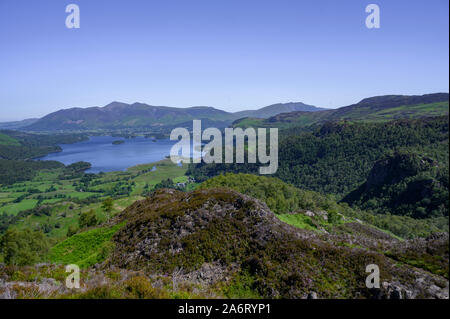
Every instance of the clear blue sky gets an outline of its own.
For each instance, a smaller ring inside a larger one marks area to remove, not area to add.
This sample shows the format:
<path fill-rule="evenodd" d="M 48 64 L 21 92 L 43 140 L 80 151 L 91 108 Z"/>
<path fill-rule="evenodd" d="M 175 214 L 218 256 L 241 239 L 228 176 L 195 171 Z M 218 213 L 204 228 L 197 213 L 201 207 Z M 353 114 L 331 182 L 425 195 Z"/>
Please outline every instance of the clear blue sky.
<path fill-rule="evenodd" d="M 42 116 L 59 108 L 102 106 L 114 100 L 184 107 L 196 105 L 210 105 L 230 111 L 256 108 L 279 102 L 301 101 L 323 107 L 336 107 L 350 104 L 369 96 L 388 94 L 421 94 L 435 92 L 448 92 L 449 83 L 448 0 L 409 1 L 403 0 L 293 1 L 281 0 L 126 0 L 44 0 L 38 1 L 0 0 L 0 121 Z M 379 4 L 381 11 L 381 29 L 367 29 L 365 7 L 371 3 Z M 81 29 L 67 29 L 65 7 L 71 3 L 79 4 L 81 12 Z"/>

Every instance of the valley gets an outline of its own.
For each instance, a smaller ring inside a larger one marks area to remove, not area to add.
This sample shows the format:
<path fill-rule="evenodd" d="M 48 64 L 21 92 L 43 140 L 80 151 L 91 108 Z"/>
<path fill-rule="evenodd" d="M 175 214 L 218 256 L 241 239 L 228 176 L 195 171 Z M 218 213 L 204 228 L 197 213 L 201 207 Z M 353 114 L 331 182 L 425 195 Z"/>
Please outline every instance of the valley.
<path fill-rule="evenodd" d="M 369 98 L 354 105 L 331 110 L 323 110 L 301 104 L 283 104 L 260 111 L 265 116 L 236 119 L 217 110 L 191 108 L 183 111 L 115 103 L 103 108 L 64 110 L 35 121 L 29 127 L 0 131 L 0 298 L 379 298 L 448 298 L 449 161 L 448 144 L 448 94 L 432 94 L 421 96 L 389 96 Z M 165 138 L 172 127 L 186 123 L 196 116 L 208 116 L 211 125 L 220 122 L 223 127 L 276 127 L 280 129 L 279 169 L 272 177 L 258 174 L 258 164 L 227 164 L 209 163 L 175 164 L 167 157 L 171 145 Z M 66 264 L 77 264 L 81 269 L 82 288 L 73 291 L 64 285 Z M 365 287 L 366 265 L 373 262 L 381 268 L 382 288 L 373 290 Z M 151 122 L 122 121 L 118 123 L 110 116 L 130 112 L 139 117 L 150 110 L 156 114 Z M 93 113 L 94 122 L 82 117 Z M 273 114 L 274 109 L 291 112 Z M 109 150 L 104 156 L 97 150 Z M 59 129 L 50 133 L 49 126 Z"/>
<path fill-rule="evenodd" d="M 137 200 L 142 198 L 156 185 L 164 180 L 171 179 L 175 183 L 185 183 L 188 179 L 185 175 L 186 167 L 178 166 L 167 159 L 158 162 L 132 167 L 123 172 L 113 172 L 97 174 L 87 174 L 74 170 L 70 166 L 63 168 L 49 170 L 43 169 L 30 181 L 0 187 L 0 212 L 1 216 L 0 229 L 4 230 L 8 228 L 9 223 L 20 220 L 18 228 L 36 228 L 43 231 L 51 237 L 64 238 L 70 225 L 76 225 L 80 214 L 87 211 L 94 210 L 100 223 L 108 220 L 111 215 L 106 214 L 101 208 L 102 202 L 109 197 L 116 199 L 110 213 L 118 212 Z"/>

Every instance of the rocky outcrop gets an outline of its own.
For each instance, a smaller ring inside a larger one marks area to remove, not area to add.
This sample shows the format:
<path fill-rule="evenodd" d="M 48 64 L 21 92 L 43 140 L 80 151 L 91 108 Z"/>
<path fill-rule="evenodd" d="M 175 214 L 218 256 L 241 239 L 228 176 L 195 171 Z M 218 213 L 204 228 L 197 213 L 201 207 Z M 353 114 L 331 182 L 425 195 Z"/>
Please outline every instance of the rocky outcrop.
<path fill-rule="evenodd" d="M 442 165 L 435 160 L 427 156 L 411 152 L 397 152 L 386 157 L 376 162 L 369 173 L 365 183 L 344 197 L 343 201 L 352 205 L 356 205 L 363 209 L 367 209 L 377 213 L 388 213 L 398 215 L 407 215 L 416 218 L 424 218 L 434 216 L 448 215 L 448 180 L 448 176 L 438 174 L 438 167 L 443 170 Z"/>
<path fill-rule="evenodd" d="M 448 234 L 434 234 L 428 238 L 409 241 L 400 241 L 382 232 L 360 223 L 345 222 L 328 233 L 303 230 L 281 222 L 265 204 L 253 198 L 228 189 L 208 189 L 187 193 L 169 189 L 160 189 L 148 198 L 134 203 L 108 223 L 125 225 L 113 236 L 114 248 L 107 260 L 83 271 L 81 290 L 74 292 L 65 286 L 66 273 L 63 265 L 37 265 L 30 267 L 0 266 L 0 298 L 51 298 L 63 296 L 94 298 L 167 298 L 167 291 L 175 295 L 180 291 L 207 298 L 233 297 L 232 290 L 251 291 L 251 297 L 320 299 L 327 298 L 363 298 L 386 299 L 449 298 L 448 265 Z M 366 267 L 371 264 L 377 265 L 380 271 L 380 288 L 368 288 Z M 326 213 L 306 212 L 322 219 Z"/>
<path fill-rule="evenodd" d="M 143 270 L 149 274 L 176 275 L 180 282 L 186 281 L 206 285 L 213 285 L 220 282 L 232 284 L 233 279 L 245 274 L 252 278 L 252 288 L 265 298 L 430 298 L 438 298 L 448 296 L 448 279 L 397 261 L 380 253 L 380 249 L 388 250 L 404 244 L 386 234 L 358 223 L 344 225 L 354 231 L 353 235 L 320 234 L 296 228 L 283 223 L 264 204 L 255 199 L 230 190 L 222 189 L 201 190 L 190 193 L 164 189 L 158 191 L 151 197 L 135 203 L 118 216 L 116 222 L 127 221 L 127 225 L 118 232 L 114 239 L 116 248 L 111 257 L 105 264 L 133 270 Z M 380 268 L 383 285 L 379 290 L 368 289 L 365 285 L 366 265 L 376 263 Z"/>

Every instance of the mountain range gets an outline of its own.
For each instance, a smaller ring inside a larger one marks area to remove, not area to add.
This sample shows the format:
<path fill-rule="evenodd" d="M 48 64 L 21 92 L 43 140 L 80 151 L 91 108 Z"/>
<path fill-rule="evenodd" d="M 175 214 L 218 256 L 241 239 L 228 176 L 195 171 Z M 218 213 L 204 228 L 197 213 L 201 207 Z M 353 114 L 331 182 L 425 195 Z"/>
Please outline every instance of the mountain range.
<path fill-rule="evenodd" d="M 33 119 L 16 122 L 0 123 L 0 129 L 18 129 L 26 131 L 75 131 L 132 129 L 158 131 L 167 131 L 176 126 L 189 127 L 194 119 L 200 119 L 204 121 L 204 125 L 222 128 L 231 125 L 242 127 L 256 126 L 265 127 L 303 127 L 326 122 L 343 120 L 354 121 L 362 120 L 367 121 L 382 121 L 403 118 L 416 118 L 432 116 L 448 115 L 449 93 L 435 93 L 423 95 L 389 95 L 366 98 L 355 104 L 334 109 L 326 109 L 298 102 L 280 103 L 271 105 L 255 110 L 248 110 L 232 113 L 208 106 L 200 106 L 184 108 L 161 106 L 155 106 L 142 103 L 129 104 L 120 102 L 113 102 L 103 107 L 76 108 L 64 109 L 51 113 L 39 119 Z"/>
<path fill-rule="evenodd" d="M 298 102 L 297 103 L 275 104 L 256 110 L 250 110 L 233 113 L 228 112 L 211 107 L 203 106 L 184 108 L 161 106 L 156 106 L 140 103 L 129 104 L 118 102 L 113 102 L 103 107 L 75 108 L 63 109 L 47 115 L 25 127 L 20 127 L 25 130 L 36 131 L 75 130 L 114 129 L 123 129 L 127 128 L 140 129 L 144 128 L 159 129 L 162 127 L 170 127 L 174 125 L 182 125 L 195 119 L 200 119 L 212 121 L 215 125 L 224 127 L 230 124 L 237 119 L 248 116 L 261 118 L 265 118 L 276 115 L 282 112 L 303 111 L 311 112 L 324 110 L 324 109 Z"/>

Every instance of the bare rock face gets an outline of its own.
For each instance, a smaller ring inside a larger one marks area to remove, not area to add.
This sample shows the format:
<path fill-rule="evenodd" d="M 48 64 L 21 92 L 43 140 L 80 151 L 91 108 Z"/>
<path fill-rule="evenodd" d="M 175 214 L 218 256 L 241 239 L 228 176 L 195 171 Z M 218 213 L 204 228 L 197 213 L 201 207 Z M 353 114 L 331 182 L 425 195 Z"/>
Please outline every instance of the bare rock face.
<path fill-rule="evenodd" d="M 422 274 L 418 274 L 417 273 L 418 277 L 413 285 L 404 286 L 406 285 L 396 282 L 392 283 L 384 282 L 378 294 L 377 298 L 388 299 L 411 299 L 422 298 L 445 299 L 449 298 L 448 292 L 449 290 L 448 281 L 444 287 L 440 287 L 435 284 L 429 284 L 435 280 L 432 278 L 427 278 Z"/>
<path fill-rule="evenodd" d="M 128 222 L 114 237 L 116 248 L 104 266 L 113 266 L 124 269 L 141 270 L 152 275 L 158 274 L 175 277 L 174 282 L 188 282 L 209 286 L 237 281 L 245 277 L 252 289 L 264 298 L 385 298 L 396 299 L 419 298 L 448 298 L 448 279 L 412 267 L 380 252 L 380 248 L 390 249 L 401 244 L 384 234 L 370 230 L 357 223 L 345 227 L 353 227 L 357 236 L 349 238 L 316 233 L 292 227 L 282 222 L 262 203 L 255 199 L 230 190 L 220 189 L 200 190 L 188 193 L 164 189 L 158 191 L 151 197 L 133 204 L 118 216 L 116 222 Z M 379 266 L 384 284 L 380 289 L 369 289 L 364 285 L 367 275 L 365 271 L 367 264 L 375 264 Z M 338 243 L 361 238 L 361 248 L 353 248 Z"/>

